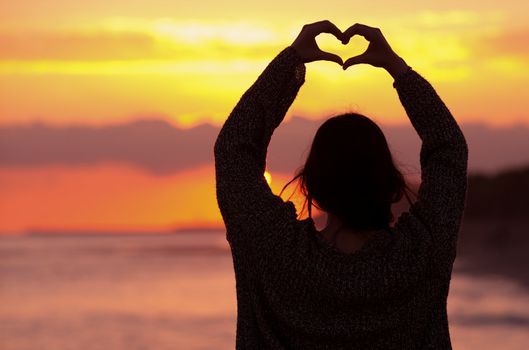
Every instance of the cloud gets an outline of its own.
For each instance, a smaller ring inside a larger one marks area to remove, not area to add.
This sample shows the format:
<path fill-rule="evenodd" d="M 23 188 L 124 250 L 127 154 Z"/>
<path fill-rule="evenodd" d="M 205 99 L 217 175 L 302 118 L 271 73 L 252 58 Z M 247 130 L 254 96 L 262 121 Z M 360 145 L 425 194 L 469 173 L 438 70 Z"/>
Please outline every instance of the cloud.
<path fill-rule="evenodd" d="M 0 53 L 0 59 L 5 60 L 74 60 L 141 59 L 151 56 L 155 49 L 155 42 L 153 37 L 145 33 L 135 32 L 119 32 L 98 31 L 94 32 L 46 32 L 24 33 L 0 33 L 0 45 L 2 49 Z"/>
<path fill-rule="evenodd" d="M 152 23 L 141 23 L 135 28 L 128 24 L 116 24 L 92 28 L 49 30 L 37 30 L 20 32 L 0 31 L 0 60 L 21 61 L 90 61 L 113 60 L 165 60 L 180 61 L 215 58 L 216 60 L 229 59 L 263 59 L 283 45 L 282 41 L 277 39 L 275 32 L 263 27 L 241 23 L 225 24 L 208 24 L 197 22 L 184 22 L 156 21 Z"/>
<path fill-rule="evenodd" d="M 224 71 L 267 62 L 293 39 L 298 28 L 259 22 L 203 22 L 196 20 L 173 20 L 161 18 L 153 20 L 116 19 L 83 27 L 38 30 L 19 32 L 0 31 L 0 73 L 11 74 L 136 74 L 167 74 L 185 72 Z M 400 17 L 381 18 L 381 22 L 387 26 L 387 36 L 398 52 L 423 71 L 429 71 L 431 77 L 437 80 L 464 80 L 473 74 L 479 65 L 511 71 L 521 71 L 527 61 L 529 28 L 507 29 L 504 14 L 498 12 L 446 11 L 437 12 L 419 11 Z"/>
<path fill-rule="evenodd" d="M 521 56 L 529 59 L 529 27 L 523 27 L 525 28 L 520 28 L 508 30 L 504 30 L 493 34 L 485 35 L 479 40 L 479 48 L 485 54 L 499 55 L 504 56 L 508 55 L 515 56 Z"/>
<path fill-rule="evenodd" d="M 18 127 L 5 127 L 0 129 L 0 164 L 4 166 L 41 166 L 62 164 L 72 166 L 110 162 L 125 163 L 139 167 L 155 174 L 168 174 L 195 167 L 213 160 L 212 150 L 214 137 L 218 133 L 215 128 L 207 124 L 201 125 L 188 130 L 177 128 L 162 120 L 139 120 L 133 122 L 119 125 L 100 127 L 79 126 L 63 127 L 56 127 L 40 124 Z"/>
<path fill-rule="evenodd" d="M 56 127 L 40 123 L 24 126 L 5 126 L 0 128 L 0 167 L 44 167 L 50 165 L 78 166 L 110 162 L 135 166 L 155 175 L 168 175 L 214 163 L 213 146 L 220 128 L 207 123 L 186 129 L 177 127 L 161 119 L 152 119 L 139 120 L 123 124 L 100 127 L 82 126 Z M 495 172 L 505 168 L 523 165 L 529 163 L 529 129 L 526 125 L 501 128 L 492 128 L 482 124 L 463 124 L 462 128 L 466 136 L 470 149 L 469 170 L 476 172 Z M 267 166 L 270 171 L 291 174 L 304 162 L 315 132 L 322 121 L 294 117 L 276 129 L 269 148 Z M 384 131 L 395 157 L 405 173 L 415 175 L 419 173 L 419 161 L 420 140 L 411 125 L 394 126 L 382 125 Z"/>

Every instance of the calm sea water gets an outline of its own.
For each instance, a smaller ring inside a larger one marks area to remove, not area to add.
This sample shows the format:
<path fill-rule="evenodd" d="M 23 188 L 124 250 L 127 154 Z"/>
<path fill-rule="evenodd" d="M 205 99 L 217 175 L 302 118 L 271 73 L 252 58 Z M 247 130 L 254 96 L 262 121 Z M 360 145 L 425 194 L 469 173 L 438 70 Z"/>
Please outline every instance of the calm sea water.
<path fill-rule="evenodd" d="M 0 237 L 0 350 L 71 350 L 198 349 L 233 349 L 235 344 L 236 308 L 234 273 L 229 248 L 222 233 L 200 233 L 195 232 L 176 235 L 36 237 Z M 479 278 L 461 274 L 455 271 L 448 302 L 451 337 L 455 349 L 496 349 L 509 350 L 529 348 L 529 293 L 512 281 L 496 278 Z"/>

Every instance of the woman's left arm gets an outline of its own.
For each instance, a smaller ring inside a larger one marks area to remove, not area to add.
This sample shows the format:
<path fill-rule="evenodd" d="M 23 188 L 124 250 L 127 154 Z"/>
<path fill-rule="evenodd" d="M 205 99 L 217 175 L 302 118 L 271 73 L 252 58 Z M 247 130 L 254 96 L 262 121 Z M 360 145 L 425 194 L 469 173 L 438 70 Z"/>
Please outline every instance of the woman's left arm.
<path fill-rule="evenodd" d="M 284 202 L 280 197 L 273 194 L 264 177 L 267 149 L 274 130 L 279 126 L 305 80 L 305 63 L 316 60 L 311 54 L 318 54 L 317 50 L 310 51 L 311 43 L 317 48 L 314 37 L 321 32 L 329 32 L 330 23 L 319 22 L 315 24 L 305 26 L 294 43 L 280 52 L 270 63 L 255 82 L 243 95 L 222 127 L 214 146 L 217 201 L 226 226 L 227 238 L 230 243 L 248 238 L 253 241 L 267 238 L 254 236 L 267 234 L 259 230 L 268 223 L 284 222 L 296 218 L 296 209 L 292 202 Z M 338 57 L 319 50 L 320 57 L 326 55 L 326 59 L 342 60 Z M 341 35 L 340 30 L 331 28 L 335 35 Z M 251 234 L 254 237 L 239 237 Z"/>

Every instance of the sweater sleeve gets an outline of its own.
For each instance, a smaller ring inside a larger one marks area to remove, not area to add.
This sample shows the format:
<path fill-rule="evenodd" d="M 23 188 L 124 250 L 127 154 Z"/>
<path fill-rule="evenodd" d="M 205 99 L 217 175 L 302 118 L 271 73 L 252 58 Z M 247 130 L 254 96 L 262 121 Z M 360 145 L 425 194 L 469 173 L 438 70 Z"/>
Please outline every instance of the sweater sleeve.
<path fill-rule="evenodd" d="M 289 46 L 280 52 L 269 64 L 250 88 L 245 92 L 228 117 L 220 131 L 214 146 L 217 202 L 226 227 L 227 239 L 233 247 L 240 246 L 244 249 L 247 244 L 254 244 L 267 239 L 274 229 L 269 225 L 296 219 L 296 209 L 292 201 L 284 202 L 280 197 L 273 194 L 264 177 L 267 149 L 275 128 L 279 126 L 305 80 L 305 65 L 294 49 Z"/>
<path fill-rule="evenodd" d="M 397 226 L 404 221 L 415 220 L 413 226 L 420 225 L 429 234 L 433 249 L 434 261 L 446 272 L 451 269 L 456 253 L 457 238 L 465 204 L 467 181 L 467 167 L 468 149 L 465 138 L 457 123 L 452 115 L 429 82 L 412 69 L 410 67 L 406 72 L 397 77 L 393 84 L 412 124 L 422 141 L 420 154 L 421 174 L 421 183 L 419 188 L 417 201 L 411 206 L 408 213 L 404 213 L 398 220 Z"/>

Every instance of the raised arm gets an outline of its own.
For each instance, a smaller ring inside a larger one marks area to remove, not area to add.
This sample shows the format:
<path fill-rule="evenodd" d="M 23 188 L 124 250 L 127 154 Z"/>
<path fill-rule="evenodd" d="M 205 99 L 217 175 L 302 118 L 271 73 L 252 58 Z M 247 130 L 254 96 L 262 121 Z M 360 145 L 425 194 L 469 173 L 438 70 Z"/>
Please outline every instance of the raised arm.
<path fill-rule="evenodd" d="M 412 124 L 422 141 L 420 154 L 421 174 L 421 182 L 416 203 L 411 206 L 409 213 L 418 219 L 431 233 L 437 254 L 438 262 L 449 269 L 455 258 L 458 233 L 465 205 L 467 181 L 467 170 L 468 148 L 464 136 L 452 115 L 431 85 L 415 71 L 410 69 L 399 75 L 393 84 Z"/>
<path fill-rule="evenodd" d="M 255 82 L 243 95 L 222 127 L 214 146 L 217 201 L 227 229 L 227 239 L 233 245 L 243 246 L 250 244 L 258 245 L 275 230 L 269 225 L 295 220 L 297 216 L 295 208 L 292 202 L 285 203 L 280 197 L 273 194 L 264 177 L 267 149 L 274 130 L 281 122 L 304 82 L 305 74 L 305 63 L 319 59 L 340 60 L 337 56 L 320 51 L 317 47 L 314 37 L 320 33 L 335 30 L 341 35 L 340 31 L 328 23 L 321 22 L 305 26 L 294 43 L 279 53 L 266 68 Z"/>
<path fill-rule="evenodd" d="M 214 146 L 216 178 L 216 192 L 218 204 L 226 226 L 228 242 L 233 243 L 248 238 L 240 236 L 250 234 L 252 226 L 259 225 L 259 221 L 266 216 L 270 216 L 283 205 L 283 201 L 272 193 L 264 177 L 267 149 L 274 129 L 280 124 L 304 81 L 305 68 L 292 48 L 287 47 L 273 59 L 256 81 L 243 95 L 231 113 L 221 129 Z"/>
<path fill-rule="evenodd" d="M 422 141 L 420 157 L 421 169 L 421 181 L 417 201 L 411 207 L 408 213 L 402 214 L 396 226 L 409 226 L 406 221 L 415 221 L 411 225 L 419 225 L 429 233 L 436 261 L 445 273 L 449 271 L 455 258 L 458 233 L 464 209 L 467 183 L 467 167 L 468 149 L 464 136 L 452 115 L 431 85 L 416 72 L 409 67 L 390 47 L 380 30 L 357 24 L 353 26 L 345 32 L 347 38 L 356 34 L 364 36 L 370 43 L 367 52 L 345 62 L 344 67 L 359 63 L 367 63 L 386 69 L 395 79 L 393 84 L 412 124 Z"/>

